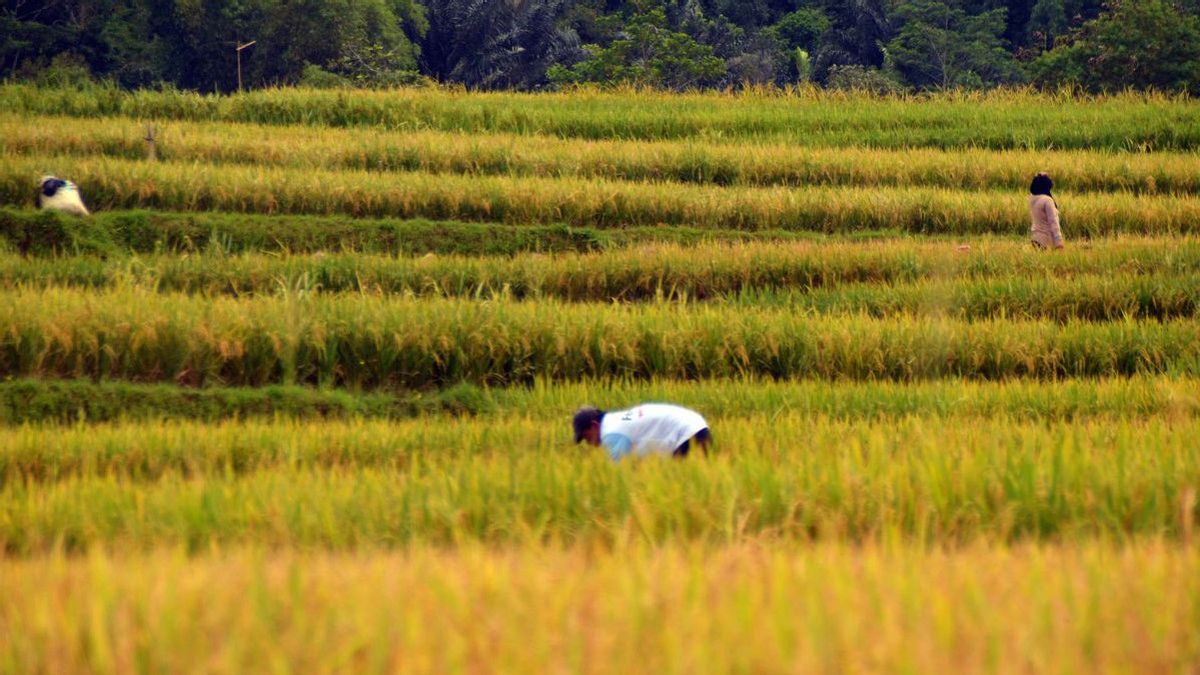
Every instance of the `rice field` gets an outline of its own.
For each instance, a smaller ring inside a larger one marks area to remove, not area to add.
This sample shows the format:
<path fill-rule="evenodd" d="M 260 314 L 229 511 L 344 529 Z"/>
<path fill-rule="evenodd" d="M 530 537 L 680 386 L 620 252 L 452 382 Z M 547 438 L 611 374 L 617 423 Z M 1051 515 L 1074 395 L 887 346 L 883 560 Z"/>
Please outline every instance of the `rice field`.
<path fill-rule="evenodd" d="M 745 542 L 718 547 L 625 545 L 609 550 L 549 547 L 487 548 L 465 543 L 453 549 L 412 547 L 379 554 L 233 548 L 192 555 L 174 548 L 146 553 L 93 551 L 84 557 L 53 554 L 39 561 L 14 560 L 0 577 L 0 641 L 6 670 L 70 672 L 182 671 L 237 672 L 262 666 L 320 672 L 530 672 L 545 668 L 582 673 L 663 672 L 936 672 L 981 673 L 1013 670 L 1047 672 L 1185 672 L 1200 656 L 1196 633 L 1197 552 L 1164 540 L 1122 546 L 1093 542 L 1078 546 L 977 544 L 956 550 L 826 544 L 800 548 Z"/>
<path fill-rule="evenodd" d="M 683 183 L 761 186 L 902 186 L 915 184 L 953 189 L 1004 189 L 1027 180 L 1028 166 L 1039 166 L 1053 175 L 1068 176 L 1072 192 L 1126 191 L 1149 194 L 1194 194 L 1200 191 L 1200 155 L 1188 151 L 1123 153 L 1111 151 L 1040 149 L 1009 150 L 918 148 L 888 149 L 856 146 L 808 147 L 773 139 L 699 141 L 695 139 L 638 142 L 611 139 L 593 140 L 533 135 L 430 131 L 409 133 L 302 126 L 184 122 L 148 123 L 127 116 L 92 120 L 49 116 L 29 117 L 0 114 L 0 152 L 36 155 L 103 155 L 138 160 L 146 155 L 145 127 L 154 126 L 160 158 L 173 161 L 359 171 L 569 177 L 630 181 L 673 181 Z"/>
<path fill-rule="evenodd" d="M 497 132 L 588 139 L 626 139 L 642 141 L 685 138 L 722 139 L 778 137 L 803 145 L 888 147 L 996 148 L 1065 148 L 1134 151 L 1196 150 L 1200 145 L 1199 104 L 1186 97 L 1136 94 L 1082 98 L 1067 91 L 1057 96 L 1024 91 L 950 93 L 934 97 L 880 97 L 805 89 L 679 95 L 637 90 L 616 91 L 578 90 L 535 97 L 505 92 L 486 93 L 431 89 L 373 93 L 282 89 L 255 91 L 231 98 L 178 91 L 124 91 L 100 88 L 47 91 L 23 85 L 4 85 L 0 92 L 0 112 L 92 118 L 122 116 L 143 120 L 202 121 L 347 128 L 375 128 L 410 132 L 432 130 L 488 134 Z"/>
<path fill-rule="evenodd" d="M 581 90 L 530 95 L 428 89 L 391 92 L 268 91 L 221 97 L 176 92 L 56 91 L 3 84 L 0 99 L 0 673 L 248 672 L 465 672 L 710 673 L 741 672 L 1195 672 L 1200 666 L 1200 538 L 1200 116 L 1192 99 L 1128 95 L 1094 98 L 1019 92 L 888 98 L 803 90 L 700 94 Z M 571 444 L 569 416 L 582 403 L 613 409 L 658 399 L 699 410 L 714 431 L 711 452 L 682 461 L 610 461 L 598 450 Z M 1040 253 L 1027 244 L 1026 188 L 1037 170 L 1054 174 L 1067 249 Z M 79 219 L 34 211 L 37 177 L 47 172 L 76 181 L 95 216 Z M 156 127 L 156 161 L 145 158 L 145 127 Z"/>
<path fill-rule="evenodd" d="M 0 169 L 0 198 L 8 204 L 31 204 L 29 176 L 48 172 L 73 176 L 89 185 L 90 204 L 103 209 L 152 208 L 179 211 L 218 210 L 241 213 L 420 218 L 610 228 L 675 225 L 734 230 L 793 230 L 832 233 L 860 232 L 880 228 L 915 234 L 970 235 L 1020 233 L 1028 227 L 1025 198 L 1020 191 L 966 190 L 923 187 L 791 187 L 723 186 L 584 178 L 481 176 L 411 172 L 384 174 L 362 171 L 137 161 L 105 156 L 16 155 Z M 1193 235 L 1200 231 L 1200 197 L 1106 192 L 1064 196 L 1064 218 L 1080 237 L 1128 234 L 1161 235 Z"/>

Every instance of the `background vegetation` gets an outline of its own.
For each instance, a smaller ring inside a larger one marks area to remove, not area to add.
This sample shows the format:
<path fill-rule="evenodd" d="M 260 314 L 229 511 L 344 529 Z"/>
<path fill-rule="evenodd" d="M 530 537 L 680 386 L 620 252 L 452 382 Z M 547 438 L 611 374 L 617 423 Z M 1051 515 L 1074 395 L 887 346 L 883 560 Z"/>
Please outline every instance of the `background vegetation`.
<path fill-rule="evenodd" d="M 216 92 L 297 83 L 319 87 L 388 87 L 430 81 L 461 84 L 473 89 L 537 89 L 574 83 L 621 84 L 679 89 L 758 85 L 806 85 L 885 92 L 997 87 L 1029 82 L 1046 87 L 1069 85 L 1096 92 L 1151 88 L 1168 91 L 1196 91 L 1200 83 L 1200 9 L 1194 0 L 758 0 L 484 0 L 312 0 L 302 3 L 254 0 L 234 4 L 152 0 L 12 0 L 0 10 L 0 63 L 6 76 L 52 84 L 79 84 L 97 76 L 125 87 L 165 86 Z"/>

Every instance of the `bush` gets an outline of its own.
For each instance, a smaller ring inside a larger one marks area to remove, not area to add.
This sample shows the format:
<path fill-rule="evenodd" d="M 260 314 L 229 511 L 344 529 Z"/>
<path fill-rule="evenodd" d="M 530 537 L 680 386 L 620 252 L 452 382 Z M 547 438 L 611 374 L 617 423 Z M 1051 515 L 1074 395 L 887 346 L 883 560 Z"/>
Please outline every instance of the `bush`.
<path fill-rule="evenodd" d="M 48 63 L 43 60 L 25 60 L 15 74 L 17 79 L 31 82 L 40 87 L 55 88 L 87 88 L 97 83 L 83 57 L 69 52 L 56 55 Z"/>
<path fill-rule="evenodd" d="M 0 241 L 12 248 L 31 255 L 46 255 L 62 253 L 97 253 L 106 254 L 116 250 L 110 230 L 95 219 L 68 216 L 49 211 L 26 213 L 4 209 L 0 211 Z"/>
<path fill-rule="evenodd" d="M 448 413 L 460 417 L 477 415 L 496 411 L 497 405 L 486 389 L 467 382 L 461 382 L 437 393 L 426 401 L 423 409 L 431 413 Z"/>
<path fill-rule="evenodd" d="M 446 221 L 290 216 L 258 216 L 237 214 L 134 211 L 103 212 L 85 220 L 50 212 L 0 208 L 0 245 L 32 255 L 52 255 L 56 253 L 110 253 L 116 250 L 146 253 L 158 251 L 197 252 L 219 248 L 228 253 L 267 251 L 301 253 L 336 250 L 413 255 L 423 254 L 506 255 L 529 251 L 550 252 L 561 251 L 584 252 L 609 248 L 615 244 L 612 234 L 595 229 L 553 225 L 502 227 L 493 224 Z M 701 237 L 701 231 L 688 228 L 668 230 L 653 227 L 642 230 L 631 229 L 621 233 L 624 241 L 693 241 Z M 734 240 L 746 240 L 746 236 L 730 233 Z"/>
<path fill-rule="evenodd" d="M 298 84 L 303 87 L 318 89 L 329 89 L 348 88 L 352 86 L 349 80 L 337 74 L 333 73 L 313 64 L 307 64 L 304 68 Z"/>
<path fill-rule="evenodd" d="M 877 69 L 855 65 L 837 65 L 830 67 L 826 86 L 831 89 L 858 92 L 869 92 L 877 94 L 896 94 L 906 92 L 906 87 L 894 78 Z"/>
<path fill-rule="evenodd" d="M 774 32 L 785 44 L 790 49 L 800 48 L 806 50 L 811 50 L 819 38 L 832 27 L 832 23 L 828 17 L 823 11 L 813 8 L 802 8 L 783 17 L 773 28 Z"/>
<path fill-rule="evenodd" d="M 1175 92 L 1200 90 L 1200 18 L 1186 14 L 1165 0 L 1124 0 L 1111 3 L 1108 10 L 1097 19 L 1086 24 L 1063 44 L 1046 53 L 1029 67 L 1034 81 L 1043 86 L 1079 85 L 1092 92 L 1119 91 L 1125 89 L 1150 89 Z"/>

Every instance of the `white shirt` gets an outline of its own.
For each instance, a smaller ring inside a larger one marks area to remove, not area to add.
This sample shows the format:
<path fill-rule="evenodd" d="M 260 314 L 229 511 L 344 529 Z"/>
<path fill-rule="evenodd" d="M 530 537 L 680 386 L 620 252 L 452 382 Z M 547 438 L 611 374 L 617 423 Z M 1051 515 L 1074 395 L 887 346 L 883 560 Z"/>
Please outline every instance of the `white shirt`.
<path fill-rule="evenodd" d="M 649 403 L 626 410 L 606 412 L 601 421 L 600 428 L 601 442 L 616 461 L 627 454 L 642 456 L 652 454 L 670 454 L 700 431 L 708 427 L 706 420 L 698 413 L 689 409 L 669 404 Z"/>

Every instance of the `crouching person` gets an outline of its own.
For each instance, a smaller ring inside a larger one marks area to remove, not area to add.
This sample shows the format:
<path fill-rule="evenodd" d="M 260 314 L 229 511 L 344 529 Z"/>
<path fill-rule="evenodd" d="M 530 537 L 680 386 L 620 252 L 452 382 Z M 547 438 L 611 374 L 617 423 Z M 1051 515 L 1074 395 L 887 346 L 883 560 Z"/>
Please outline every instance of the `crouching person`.
<path fill-rule="evenodd" d="M 574 414 L 573 425 L 576 443 L 586 440 L 591 446 L 603 446 L 613 460 L 617 461 L 627 456 L 668 455 L 678 458 L 686 457 L 694 445 L 706 454 L 711 443 L 711 434 L 706 421 L 699 413 L 680 406 L 656 403 L 647 403 L 626 410 L 604 411 L 589 406 L 581 408 Z"/>

